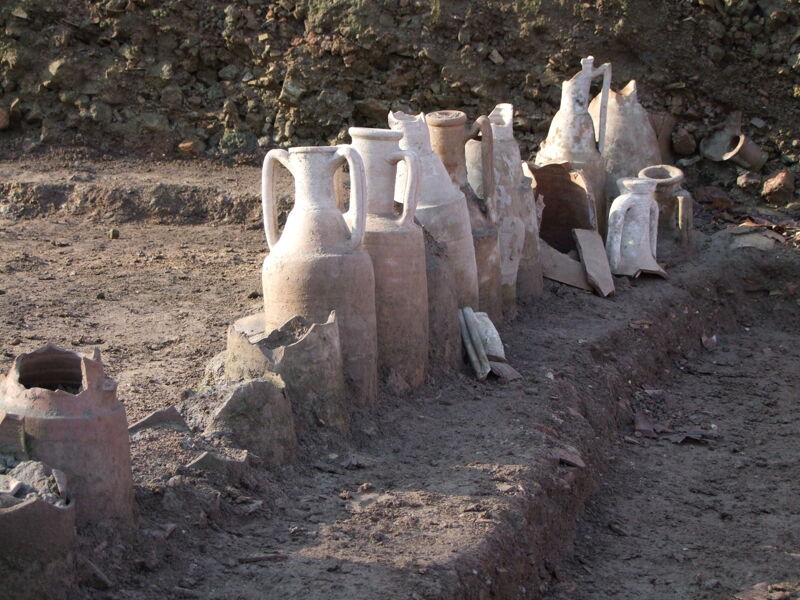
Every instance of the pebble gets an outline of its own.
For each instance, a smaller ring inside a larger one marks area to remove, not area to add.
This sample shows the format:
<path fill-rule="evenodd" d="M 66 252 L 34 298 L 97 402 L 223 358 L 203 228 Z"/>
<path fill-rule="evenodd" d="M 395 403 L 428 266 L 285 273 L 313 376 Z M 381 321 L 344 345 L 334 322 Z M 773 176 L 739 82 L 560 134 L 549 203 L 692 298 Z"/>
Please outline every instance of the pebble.
<path fill-rule="evenodd" d="M 794 197 L 795 187 L 795 176 L 787 170 L 782 170 L 769 178 L 765 181 L 762 190 L 762 195 L 766 201 L 772 204 L 785 205 L 792 201 Z"/>
<path fill-rule="evenodd" d="M 119 239 L 120 235 L 119 229 L 113 228 L 109 230 L 107 235 L 109 239 Z"/>

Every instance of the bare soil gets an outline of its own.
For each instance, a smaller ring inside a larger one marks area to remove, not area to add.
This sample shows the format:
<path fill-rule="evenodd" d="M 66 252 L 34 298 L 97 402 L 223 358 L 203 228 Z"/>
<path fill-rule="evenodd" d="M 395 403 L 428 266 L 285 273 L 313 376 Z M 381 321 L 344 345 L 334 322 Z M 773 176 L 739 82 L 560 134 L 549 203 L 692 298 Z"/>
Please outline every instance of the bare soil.
<path fill-rule="evenodd" d="M 780 398 L 767 409 L 791 426 L 789 383 L 781 367 L 793 358 L 791 332 L 800 312 L 793 296 L 798 264 L 793 250 L 783 249 L 772 256 L 748 249 L 729 253 L 722 233 L 707 240 L 692 263 L 672 265 L 670 281 L 616 279 L 618 295 L 607 300 L 552 283 L 543 298 L 501 330 L 510 362 L 524 377 L 510 384 L 476 383 L 465 373 L 438 377 L 416 392 L 397 396 L 384 389 L 373 412 L 355 415 L 352 439 L 305 444 L 299 462 L 269 471 L 256 465 L 234 478 L 185 466 L 200 453 L 220 443 L 192 432 L 148 428 L 131 436 L 139 526 L 130 540 L 101 531 L 84 532 L 80 555 L 96 564 L 108 581 L 82 569 L 68 598 L 535 598 L 574 573 L 557 567 L 572 540 L 576 520 L 609 463 L 622 452 L 675 453 L 659 460 L 687 473 L 672 473 L 674 488 L 695 476 L 704 478 L 695 486 L 702 501 L 733 516 L 720 526 L 712 511 L 683 505 L 673 519 L 680 536 L 697 536 L 708 553 L 716 536 L 769 505 L 775 518 L 793 509 L 778 489 L 743 494 L 731 477 L 746 477 L 755 467 L 787 476 L 791 461 L 768 453 L 774 443 L 779 456 L 790 456 L 792 449 L 759 432 L 764 444 L 750 460 L 748 436 L 766 401 L 753 388 Z M 208 360 L 223 348 L 227 326 L 236 318 L 259 310 L 260 266 L 266 247 L 259 223 L 166 224 L 57 210 L 47 218 L 0 220 L 0 339 L 4 340 L 0 369 L 6 370 L 14 356 L 49 341 L 84 351 L 100 348 L 132 423 L 155 409 L 181 404 L 198 385 Z M 722 435 L 700 448 L 634 438 L 642 447 L 622 441 L 632 434 L 633 411 L 648 408 L 657 420 L 676 428 L 700 414 L 699 428 L 713 421 Z M 691 376 L 724 399 L 710 406 L 702 394 L 685 408 L 677 382 Z M 736 444 L 744 467 L 731 474 L 730 464 L 678 461 L 681 455 L 726 457 L 727 444 Z M 635 510 L 619 511 L 628 542 L 638 533 Z M 752 558 L 753 577 L 781 577 L 784 571 L 764 572 L 765 556 Z M 720 573 L 714 593 L 746 585 L 750 578 L 726 579 Z M 702 355 L 700 333 L 720 335 L 718 349 Z M 792 545 L 775 530 L 763 542 L 792 553 Z M 760 378 L 756 386 L 743 377 L 728 377 L 743 364 Z M 667 398 L 643 400 L 643 389 L 668 389 Z M 640 550 L 639 570 L 651 573 L 650 555 Z M 117 225 L 121 238 L 108 240 L 107 229 Z M 619 570 L 618 587 L 631 577 Z M 676 376 L 692 369 L 710 373 Z M 780 329 L 786 339 L 775 347 Z"/>

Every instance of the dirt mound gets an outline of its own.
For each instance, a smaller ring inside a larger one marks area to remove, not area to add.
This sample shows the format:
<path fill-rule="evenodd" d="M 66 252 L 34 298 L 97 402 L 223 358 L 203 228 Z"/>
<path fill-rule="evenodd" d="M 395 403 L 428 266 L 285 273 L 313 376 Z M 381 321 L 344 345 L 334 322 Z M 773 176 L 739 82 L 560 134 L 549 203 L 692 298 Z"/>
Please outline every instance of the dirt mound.
<path fill-rule="evenodd" d="M 259 146 L 313 144 L 345 139 L 348 125 L 384 126 L 388 108 L 417 111 L 459 106 L 475 116 L 501 101 L 512 101 L 518 110 L 515 124 L 526 152 L 535 150 L 558 103 L 562 79 L 576 70 L 580 57 L 590 54 L 614 64 L 616 87 L 636 76 L 645 106 L 670 109 L 691 133 L 703 133 L 723 112 L 736 107 L 766 123 L 753 131 L 773 139 L 767 150 L 794 160 L 798 110 L 794 96 L 800 93 L 799 17 L 797 4 L 767 0 L 676 2 L 625 0 L 543 2 L 535 0 L 471 2 L 453 0 L 388 2 L 291 0 L 256 5 L 249 1 L 88 0 L 15 0 L 0 7 L 0 22 L 5 34 L 0 42 L 0 108 L 10 113 L 10 126 L 5 135 L 16 139 L 8 151 L 30 150 L 38 144 L 82 144 L 107 152 L 126 150 L 173 152 L 216 155 L 258 152 Z"/>

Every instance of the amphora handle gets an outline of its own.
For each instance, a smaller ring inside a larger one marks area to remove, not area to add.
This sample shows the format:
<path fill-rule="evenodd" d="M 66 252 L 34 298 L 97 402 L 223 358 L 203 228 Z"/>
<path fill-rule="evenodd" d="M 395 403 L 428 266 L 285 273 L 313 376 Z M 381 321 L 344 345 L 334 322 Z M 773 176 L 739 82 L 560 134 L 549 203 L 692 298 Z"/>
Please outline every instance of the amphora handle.
<path fill-rule="evenodd" d="M 268 247 L 271 251 L 278 242 L 280 238 L 277 223 L 277 206 L 274 195 L 274 170 L 277 163 L 281 164 L 291 172 L 289 154 L 286 150 L 278 149 L 273 149 L 268 152 L 264 160 L 262 170 L 262 183 L 261 187 L 263 220 Z"/>
<path fill-rule="evenodd" d="M 415 215 L 418 202 L 419 174 L 419 159 L 414 151 L 401 150 L 390 155 L 387 160 L 392 164 L 396 164 L 402 161 L 406 163 L 406 177 L 405 186 L 402 199 L 404 207 L 402 215 L 398 222 L 400 226 L 404 226 L 411 222 Z"/>
<path fill-rule="evenodd" d="M 604 152 L 608 105 L 612 75 L 612 68 L 611 63 L 605 63 L 591 72 L 592 79 L 602 75 L 603 79 L 601 93 L 598 133 L 598 149 L 601 155 Z"/>
<path fill-rule="evenodd" d="M 487 116 L 483 115 L 478 117 L 472 125 L 466 137 L 467 140 L 474 139 L 478 140 L 480 133 L 481 151 L 482 183 L 483 188 L 484 200 L 490 208 L 493 204 L 495 183 L 494 164 L 494 141 L 491 127 L 491 123 Z"/>
<path fill-rule="evenodd" d="M 366 184 L 364 164 L 358 152 L 350 145 L 338 145 L 334 160 L 336 161 L 335 170 L 342 162 L 346 161 L 349 167 L 350 179 L 351 184 L 349 206 L 346 220 L 351 226 L 350 248 L 354 250 L 360 246 L 363 240 L 366 223 L 366 208 L 365 204 L 366 198 Z"/>

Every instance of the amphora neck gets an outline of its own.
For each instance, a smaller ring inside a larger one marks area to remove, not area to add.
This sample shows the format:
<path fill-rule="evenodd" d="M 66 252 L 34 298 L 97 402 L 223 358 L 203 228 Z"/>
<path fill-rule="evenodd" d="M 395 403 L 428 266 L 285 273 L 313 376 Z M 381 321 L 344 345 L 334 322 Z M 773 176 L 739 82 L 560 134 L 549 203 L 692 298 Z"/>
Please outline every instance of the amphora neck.
<path fill-rule="evenodd" d="M 466 114 L 460 111 L 439 111 L 427 114 L 426 119 L 430 129 L 431 147 L 439 155 L 451 178 L 459 187 L 463 187 L 467 181 L 466 156 L 465 152 L 466 132 Z"/>
<path fill-rule="evenodd" d="M 400 142 L 403 137 L 403 132 L 391 130 L 353 127 L 348 130 L 352 140 L 352 145 L 357 151 L 363 160 L 367 185 L 367 210 L 368 214 L 394 215 L 394 194 L 397 172 L 397 163 L 391 159 L 400 151 Z"/>

